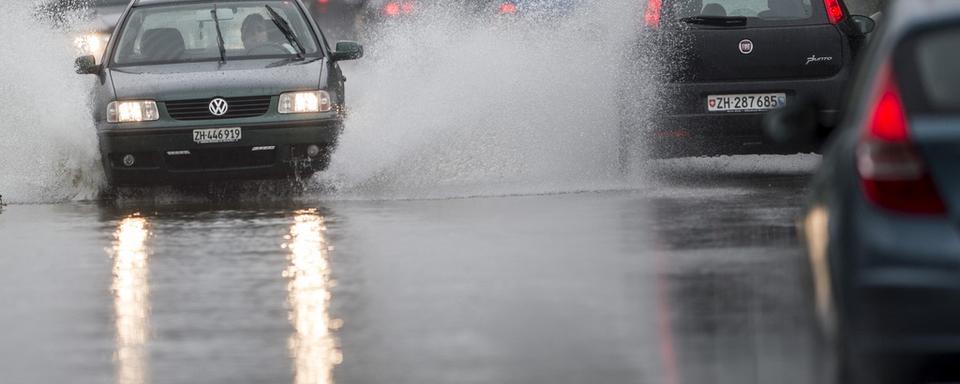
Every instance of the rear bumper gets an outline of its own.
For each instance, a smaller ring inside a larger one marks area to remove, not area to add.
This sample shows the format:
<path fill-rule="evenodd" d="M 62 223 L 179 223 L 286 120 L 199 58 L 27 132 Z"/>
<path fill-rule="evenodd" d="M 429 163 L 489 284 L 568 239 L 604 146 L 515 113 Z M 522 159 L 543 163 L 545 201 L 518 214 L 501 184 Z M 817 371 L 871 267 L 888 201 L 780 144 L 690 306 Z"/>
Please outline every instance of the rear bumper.
<path fill-rule="evenodd" d="M 846 89 L 848 76 L 847 69 L 831 77 L 799 80 L 728 81 L 722 82 L 660 84 L 656 99 L 647 112 L 636 113 L 632 116 L 647 116 L 638 124 L 625 124 L 629 128 L 637 131 L 647 145 L 664 152 L 687 152 L 708 154 L 737 153 L 790 153 L 814 151 L 819 148 L 789 143 L 775 143 L 764 135 L 763 124 L 764 112 L 708 112 L 707 99 L 709 95 L 751 94 L 758 93 L 787 93 L 787 104 L 806 100 L 815 101 L 819 108 L 820 123 L 824 126 L 831 127 L 837 124 L 839 117 L 838 111 L 842 100 L 842 90 Z M 641 106 L 639 102 L 629 108 L 635 111 Z"/>
<path fill-rule="evenodd" d="M 800 143 L 776 143 L 763 133 L 763 113 L 726 113 L 720 114 L 660 115 L 653 127 L 644 133 L 642 142 L 656 153 L 667 155 L 708 155 L 731 154 L 788 154 L 804 152 L 814 152 L 820 150 L 815 145 Z M 820 111 L 823 120 L 835 119 L 837 111 L 831 110 Z"/>
<path fill-rule="evenodd" d="M 113 185 L 144 185 L 193 183 L 227 179 L 269 179 L 308 175 L 325 168 L 343 125 L 339 119 L 324 119 L 273 124 L 239 125 L 243 129 L 241 140 L 232 143 L 198 144 L 193 141 L 192 129 L 210 127 L 187 127 L 144 129 L 120 129 L 102 130 L 98 131 L 101 153 L 105 171 Z M 307 156 L 307 147 L 315 144 L 321 151 L 316 157 Z M 126 166 L 121 159 L 128 154 L 133 155 L 136 160 L 133 166 Z"/>
<path fill-rule="evenodd" d="M 838 281 L 841 322 L 848 336 L 852 351 L 873 361 L 882 361 L 885 357 L 926 359 L 949 355 L 960 355 L 960 253 L 960 234 L 953 220 L 947 217 L 904 216 L 875 207 L 864 198 L 859 186 L 847 192 L 854 194 L 843 210 L 845 218 L 836 219 L 850 224 L 836 227 L 836 254 L 832 255 L 833 280 Z"/>
<path fill-rule="evenodd" d="M 858 349 L 868 355 L 908 355 L 923 356 L 927 355 L 960 354 L 960 304 L 960 280 L 953 271 L 930 268 L 888 268 L 870 270 L 862 274 L 853 296 L 857 319 L 854 332 L 858 333 Z"/>

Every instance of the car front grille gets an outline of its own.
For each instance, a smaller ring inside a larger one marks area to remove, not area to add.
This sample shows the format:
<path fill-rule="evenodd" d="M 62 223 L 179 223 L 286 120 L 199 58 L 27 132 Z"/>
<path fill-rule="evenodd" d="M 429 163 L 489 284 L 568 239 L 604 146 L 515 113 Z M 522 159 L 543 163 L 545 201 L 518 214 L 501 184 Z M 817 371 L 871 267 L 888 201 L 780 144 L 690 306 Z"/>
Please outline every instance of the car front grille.
<path fill-rule="evenodd" d="M 233 148 L 197 149 L 190 150 L 188 155 L 165 155 L 165 162 L 169 170 L 178 171 L 192 171 L 271 166 L 275 164 L 277 155 L 275 150 L 252 151 L 250 147 Z"/>
<path fill-rule="evenodd" d="M 164 103 L 168 113 L 173 119 L 180 120 L 208 120 L 217 119 L 240 118 L 261 116 L 267 112 L 270 106 L 272 96 L 250 96 L 246 97 L 241 97 L 223 98 L 228 103 L 228 109 L 226 113 L 220 116 L 213 115 L 208 108 L 212 99 L 201 99 L 168 101 Z"/>

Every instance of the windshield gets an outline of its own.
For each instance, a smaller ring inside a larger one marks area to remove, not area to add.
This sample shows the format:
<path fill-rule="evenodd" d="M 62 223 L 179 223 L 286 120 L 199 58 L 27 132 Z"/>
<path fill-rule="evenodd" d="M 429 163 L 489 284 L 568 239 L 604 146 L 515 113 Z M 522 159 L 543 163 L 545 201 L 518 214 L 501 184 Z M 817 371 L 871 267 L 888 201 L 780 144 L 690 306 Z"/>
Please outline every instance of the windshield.
<path fill-rule="evenodd" d="M 811 18 L 812 13 L 810 0 L 681 0 L 676 2 L 679 18 L 699 16 L 727 16 L 734 17 L 738 16 L 771 20 L 798 20 Z"/>
<path fill-rule="evenodd" d="M 113 55 L 113 65 L 138 65 L 209 61 L 220 61 L 217 25 L 213 17 L 214 4 L 208 3 L 184 4 L 140 7 L 133 10 L 128 17 Z M 293 46 L 273 21 L 267 5 L 288 23 L 292 32 L 303 46 L 305 55 L 317 55 L 319 51 L 317 42 L 303 15 L 294 3 L 285 1 L 265 1 L 261 2 L 218 2 L 216 14 L 227 60 L 236 60 L 266 58 L 284 58 L 298 55 L 297 47 Z"/>

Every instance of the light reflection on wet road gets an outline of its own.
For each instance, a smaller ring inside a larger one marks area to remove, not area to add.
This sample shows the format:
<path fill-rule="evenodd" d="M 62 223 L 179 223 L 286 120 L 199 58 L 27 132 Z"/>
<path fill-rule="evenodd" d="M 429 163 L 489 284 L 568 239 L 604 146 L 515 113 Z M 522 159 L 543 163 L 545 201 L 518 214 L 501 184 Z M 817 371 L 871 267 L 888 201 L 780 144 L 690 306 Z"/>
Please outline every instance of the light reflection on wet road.
<path fill-rule="evenodd" d="M 0 304 L 0 369 L 10 382 L 137 383 L 587 383 L 811 383 L 821 369 L 810 333 L 810 315 L 797 270 L 801 259 L 793 229 L 805 176 L 737 176 L 718 179 L 681 178 L 649 191 L 418 201 L 235 204 L 214 209 L 195 206 L 90 203 L 7 206 L 0 214 Z"/>

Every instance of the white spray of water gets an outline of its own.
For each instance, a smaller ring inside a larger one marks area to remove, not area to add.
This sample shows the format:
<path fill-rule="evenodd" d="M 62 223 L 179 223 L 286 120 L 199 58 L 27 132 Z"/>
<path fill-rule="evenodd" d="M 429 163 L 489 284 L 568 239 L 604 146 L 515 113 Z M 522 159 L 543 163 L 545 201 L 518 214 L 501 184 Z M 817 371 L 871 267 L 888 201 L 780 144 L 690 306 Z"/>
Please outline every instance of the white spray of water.
<path fill-rule="evenodd" d="M 73 69 L 74 49 L 68 34 L 54 30 L 34 17 L 34 5 L 27 1 L 2 1 L 0 7 L 0 79 L 0 189 L 5 201 L 30 203 L 92 198 L 98 193 L 102 180 L 96 136 L 87 98 L 93 77 L 76 75 Z"/>
<path fill-rule="evenodd" d="M 611 0 L 584 7 L 566 18 L 540 23 L 493 21 L 436 15 L 384 29 L 367 48 L 367 57 L 346 70 L 350 115 L 330 168 L 319 180 L 334 185 L 339 197 L 384 198 L 436 198 L 485 195 L 547 193 L 616 188 L 617 112 L 616 89 L 624 44 L 634 29 L 635 1 Z"/>

